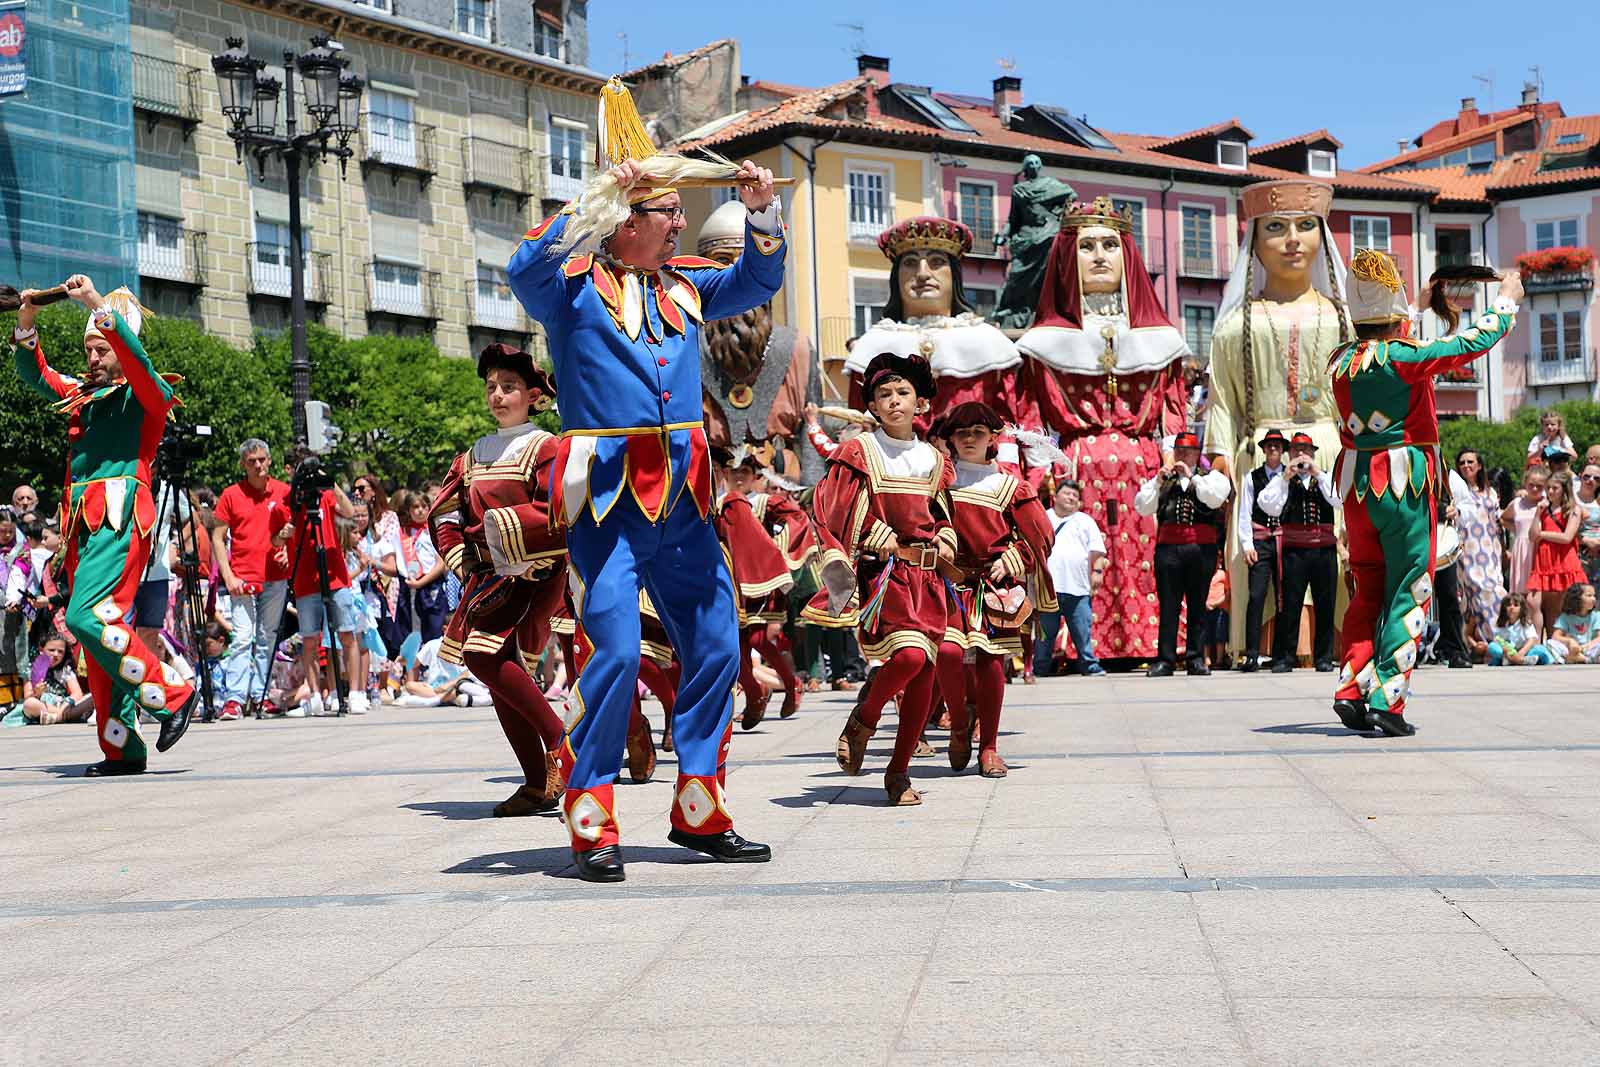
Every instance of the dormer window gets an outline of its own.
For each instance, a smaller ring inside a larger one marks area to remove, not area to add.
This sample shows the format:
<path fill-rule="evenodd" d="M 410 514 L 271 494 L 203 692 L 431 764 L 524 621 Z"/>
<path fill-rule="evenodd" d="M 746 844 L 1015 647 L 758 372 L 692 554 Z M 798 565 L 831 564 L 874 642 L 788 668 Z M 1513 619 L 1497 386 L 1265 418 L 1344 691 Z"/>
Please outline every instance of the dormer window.
<path fill-rule="evenodd" d="M 1336 159 L 1336 153 L 1328 150 L 1310 149 L 1308 153 L 1308 175 L 1333 178 L 1337 174 Z"/>
<path fill-rule="evenodd" d="M 1219 139 L 1217 143 L 1218 149 L 1218 165 L 1225 168 L 1241 170 L 1247 169 L 1247 150 L 1245 142 L 1234 140 L 1227 140 Z"/>

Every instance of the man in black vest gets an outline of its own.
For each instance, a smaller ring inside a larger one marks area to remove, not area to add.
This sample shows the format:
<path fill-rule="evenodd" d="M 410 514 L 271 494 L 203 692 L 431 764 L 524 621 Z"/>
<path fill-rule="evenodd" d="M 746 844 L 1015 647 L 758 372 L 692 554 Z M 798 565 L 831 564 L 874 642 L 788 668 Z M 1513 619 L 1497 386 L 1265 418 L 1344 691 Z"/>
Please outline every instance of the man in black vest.
<path fill-rule="evenodd" d="M 1204 662 L 1206 599 L 1212 576 L 1216 569 L 1224 515 L 1221 509 L 1231 492 L 1231 482 L 1221 470 L 1199 472 L 1200 442 L 1195 433 L 1183 432 L 1175 436 L 1170 460 L 1136 492 L 1134 507 L 1140 515 L 1157 515 L 1158 527 L 1154 563 L 1159 604 L 1158 659 L 1147 669 L 1149 677 L 1165 677 L 1175 673 L 1178 619 L 1187 601 L 1186 669 L 1189 675 L 1206 675 L 1211 672 Z"/>
<path fill-rule="evenodd" d="M 1260 489 L 1257 504 L 1266 515 L 1279 519 L 1282 539 L 1282 607 L 1274 631 L 1272 672 L 1283 673 L 1294 670 L 1298 646 L 1301 615 L 1307 588 L 1311 590 L 1314 612 L 1313 659 L 1318 672 L 1333 672 L 1333 626 L 1338 566 L 1334 520 L 1338 502 L 1329 472 L 1320 469 L 1315 460 L 1316 447 L 1309 433 L 1296 432 L 1290 442 L 1283 472 Z"/>
<path fill-rule="evenodd" d="M 1283 581 L 1280 520 L 1260 508 L 1261 491 L 1283 472 L 1282 457 L 1288 442 L 1280 429 L 1269 429 L 1259 443 L 1264 462 L 1242 479 L 1236 513 L 1236 535 L 1248 575 L 1248 601 L 1245 620 L 1245 646 L 1238 670 L 1248 673 L 1257 670 L 1260 662 L 1262 621 L 1269 582 L 1281 600 L 1284 588 Z"/>

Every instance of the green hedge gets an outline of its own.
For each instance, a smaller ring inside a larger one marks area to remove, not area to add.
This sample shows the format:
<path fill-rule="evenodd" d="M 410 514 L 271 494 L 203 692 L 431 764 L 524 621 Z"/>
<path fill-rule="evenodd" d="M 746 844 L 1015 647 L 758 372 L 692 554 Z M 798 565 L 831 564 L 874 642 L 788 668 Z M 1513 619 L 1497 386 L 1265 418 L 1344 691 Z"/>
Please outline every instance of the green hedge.
<path fill-rule="evenodd" d="M 1522 408 L 1507 422 L 1499 423 L 1467 418 L 1440 420 L 1440 442 L 1446 461 L 1453 465 L 1455 455 L 1463 448 L 1473 448 L 1480 452 L 1487 468 L 1504 467 L 1518 477 L 1526 462 L 1526 451 L 1530 438 L 1538 432 L 1541 409 L 1530 405 Z M 1580 462 L 1586 447 L 1600 442 L 1600 404 L 1589 401 L 1563 401 L 1552 406 L 1564 416 L 1568 434 L 1577 449 Z"/>
<path fill-rule="evenodd" d="M 346 485 L 359 472 L 370 472 L 395 485 L 416 485 L 445 473 L 452 458 L 493 426 L 472 361 L 442 356 L 430 340 L 379 336 L 349 341 L 318 325 L 308 327 L 308 344 L 313 365 L 311 397 L 329 403 L 332 419 L 345 433 L 330 460 L 342 468 Z M 194 482 L 220 489 L 238 478 L 237 447 L 249 437 L 263 438 L 281 458 L 292 441 L 288 336 L 259 337 L 249 351 L 241 351 L 208 334 L 187 319 L 148 317 L 141 336 L 158 370 L 184 376 L 176 391 L 185 404 L 176 417 L 213 427 L 213 446 L 194 470 Z M 66 449 L 66 420 L 52 411 L 49 402 L 25 387 L 11 368 L 0 370 L 0 496 L 8 500 L 11 487 L 24 480 L 36 486 L 48 507 L 59 499 Z M 38 324 L 46 356 L 63 373 L 83 372 L 82 336 L 87 313 L 76 304 L 64 303 L 42 310 Z M 9 339 L 15 315 L 0 315 L 0 336 Z M 553 414 L 537 420 L 551 430 L 560 428 Z"/>

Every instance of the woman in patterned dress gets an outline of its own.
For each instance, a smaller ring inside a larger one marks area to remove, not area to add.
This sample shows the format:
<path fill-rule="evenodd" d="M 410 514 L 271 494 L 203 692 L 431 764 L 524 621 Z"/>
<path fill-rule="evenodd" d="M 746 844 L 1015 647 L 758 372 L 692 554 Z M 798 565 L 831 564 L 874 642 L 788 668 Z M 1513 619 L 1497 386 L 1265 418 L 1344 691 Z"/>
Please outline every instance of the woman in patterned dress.
<path fill-rule="evenodd" d="M 1464 449 L 1456 456 L 1456 470 L 1469 492 L 1455 494 L 1456 524 L 1461 546 L 1457 569 L 1462 595 L 1462 607 L 1475 638 L 1486 643 L 1492 641 L 1500 604 L 1507 593 L 1502 579 L 1504 552 L 1500 529 L 1498 496 L 1489 485 L 1480 455 L 1473 449 Z"/>

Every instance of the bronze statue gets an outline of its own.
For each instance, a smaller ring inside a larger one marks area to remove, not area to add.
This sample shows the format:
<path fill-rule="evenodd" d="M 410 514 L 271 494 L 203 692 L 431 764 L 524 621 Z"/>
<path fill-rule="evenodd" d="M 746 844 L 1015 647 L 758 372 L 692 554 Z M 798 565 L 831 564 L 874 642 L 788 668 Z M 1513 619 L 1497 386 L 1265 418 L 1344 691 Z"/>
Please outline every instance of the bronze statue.
<path fill-rule="evenodd" d="M 1030 153 L 1023 159 L 1022 180 L 1012 186 L 1007 226 L 996 236 L 996 244 L 1008 246 L 1011 256 L 1005 284 L 991 321 L 999 328 L 1025 329 L 1032 323 L 1053 241 L 1060 227 L 1060 212 L 1064 204 L 1076 198 L 1073 188 L 1059 179 L 1042 174 L 1043 163 L 1038 155 Z"/>

